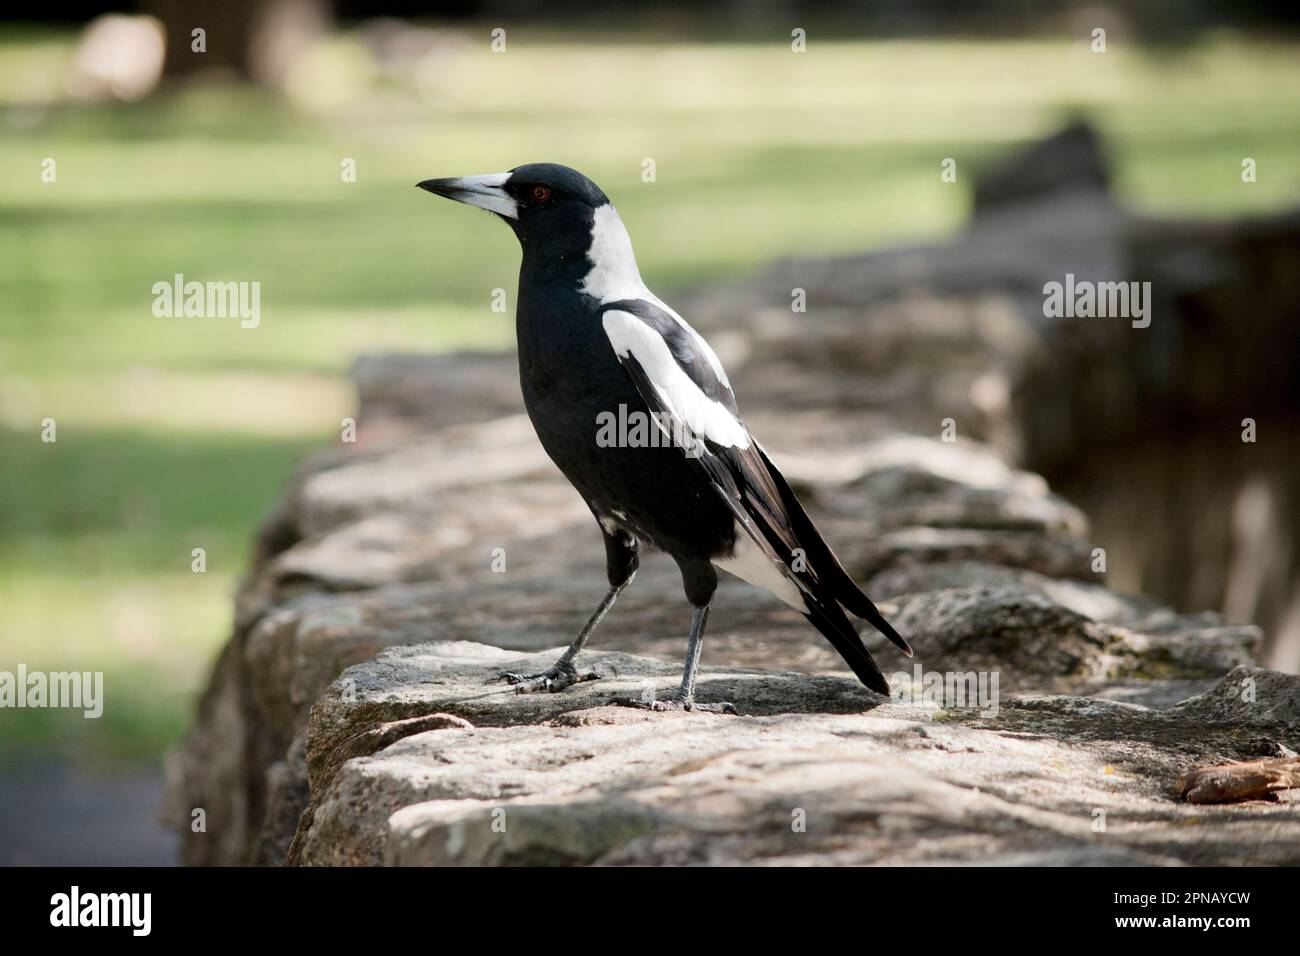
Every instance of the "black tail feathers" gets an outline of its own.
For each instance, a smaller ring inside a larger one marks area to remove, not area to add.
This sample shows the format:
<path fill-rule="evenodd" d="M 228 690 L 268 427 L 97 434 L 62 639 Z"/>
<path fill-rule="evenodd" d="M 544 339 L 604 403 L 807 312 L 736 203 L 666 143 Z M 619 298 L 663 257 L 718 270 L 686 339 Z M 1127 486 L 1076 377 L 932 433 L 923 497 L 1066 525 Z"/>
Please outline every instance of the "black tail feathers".
<path fill-rule="evenodd" d="M 866 687 L 887 696 L 891 695 L 889 685 L 849 620 L 838 605 L 832 603 L 828 605 L 817 604 L 805 598 L 808 609 L 806 617 L 828 640 Z"/>

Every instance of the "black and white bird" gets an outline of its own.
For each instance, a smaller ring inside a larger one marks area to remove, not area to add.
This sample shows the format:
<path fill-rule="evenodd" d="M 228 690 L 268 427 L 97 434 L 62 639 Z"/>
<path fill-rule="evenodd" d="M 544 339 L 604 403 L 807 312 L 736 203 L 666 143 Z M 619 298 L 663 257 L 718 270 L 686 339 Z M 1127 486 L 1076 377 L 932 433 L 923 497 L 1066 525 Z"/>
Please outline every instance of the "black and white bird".
<path fill-rule="evenodd" d="M 523 246 L 516 317 L 521 387 L 526 409 L 544 449 L 590 507 L 604 537 L 610 590 L 570 647 L 550 670 L 536 675 L 503 674 L 520 692 L 557 691 L 596 675 L 579 673 L 573 662 L 598 624 L 637 571 L 639 542 L 655 546 L 675 559 L 694 612 L 680 688 L 671 699 L 646 702 L 653 709 L 731 710 L 730 704 L 696 705 L 694 689 L 703 636 L 720 569 L 768 591 L 804 615 L 826 637 L 866 687 L 888 695 L 889 687 L 845 612 L 864 619 L 910 656 L 912 651 L 848 575 L 777 468 L 742 421 L 728 378 L 712 348 L 686 321 L 648 290 L 642 281 L 627 230 L 607 196 L 587 176 L 559 164 L 529 164 L 504 173 L 427 180 L 417 185 L 432 193 L 490 211 L 506 221 Z M 642 414 L 670 441 L 612 443 L 598 440 L 599 423 L 620 412 Z"/>

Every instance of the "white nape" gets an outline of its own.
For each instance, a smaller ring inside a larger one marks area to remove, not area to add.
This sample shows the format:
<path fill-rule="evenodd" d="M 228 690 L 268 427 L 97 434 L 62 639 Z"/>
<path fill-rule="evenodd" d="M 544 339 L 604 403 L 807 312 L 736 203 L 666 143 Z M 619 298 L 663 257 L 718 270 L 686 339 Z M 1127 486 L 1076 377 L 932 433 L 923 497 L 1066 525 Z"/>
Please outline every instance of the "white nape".
<path fill-rule="evenodd" d="M 701 335 L 675 311 L 648 289 L 641 278 L 629 234 L 613 205 L 608 203 L 595 209 L 591 245 L 587 255 L 591 268 L 579 286 L 579 291 L 596 298 L 602 304 L 627 300 L 644 300 L 660 308 L 680 325 L 694 341 L 721 383 L 730 390 L 730 383 L 724 368 L 713 349 Z"/>
<path fill-rule="evenodd" d="M 580 285 L 579 291 L 591 296 L 603 303 L 628 299 L 646 299 L 656 301 L 641 278 L 629 234 L 612 204 L 607 203 L 595 209 L 590 248 L 587 255 L 591 268 Z"/>

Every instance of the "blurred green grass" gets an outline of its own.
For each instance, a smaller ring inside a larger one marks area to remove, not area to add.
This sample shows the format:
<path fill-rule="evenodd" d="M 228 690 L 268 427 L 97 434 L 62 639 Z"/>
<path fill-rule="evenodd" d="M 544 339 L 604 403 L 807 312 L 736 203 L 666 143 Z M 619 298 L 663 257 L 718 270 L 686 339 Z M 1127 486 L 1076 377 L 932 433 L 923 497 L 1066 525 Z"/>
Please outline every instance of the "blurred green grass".
<path fill-rule="evenodd" d="M 1107 134 L 1123 199 L 1144 210 L 1192 216 L 1267 212 L 1300 198 L 1300 58 L 1294 45 L 1214 36 L 1185 49 L 1089 51 L 1085 42 L 822 42 L 813 31 L 807 55 L 792 55 L 786 43 L 701 45 L 512 31 L 508 54 L 490 54 L 484 29 L 416 72 L 380 68 L 345 34 L 314 56 L 285 98 L 223 85 L 199 84 L 134 105 L 76 107 L 59 95 L 71 35 L 30 30 L 0 38 L 0 300 L 0 652 L 0 668 L 105 670 L 109 703 L 100 722 L 30 711 L 6 713 L 0 754 L 53 751 L 83 758 L 149 758 L 183 732 L 194 693 L 230 626 L 230 598 L 255 528 L 304 452 L 333 438 L 352 401 L 343 371 L 364 350 L 507 346 L 512 323 L 489 308 L 493 287 L 513 289 L 518 253 L 507 229 L 413 190 L 419 178 L 498 170 L 545 159 L 584 169 L 613 196 L 632 232 L 647 281 L 659 291 L 752 269 L 775 256 L 844 252 L 940 237 L 958 228 L 968 211 L 971 173 L 1010 147 L 1085 113 Z M 235 320 L 155 319 L 150 287 L 180 271 L 188 278 L 261 281 L 262 326 L 243 330 Z M 189 572 L 190 548 L 208 548 L 208 573 Z M 939 181 L 942 158 L 959 160 L 958 184 Z M 41 418 L 58 420 L 58 443 L 39 442 Z M 1243 156 L 1259 162 L 1258 183 L 1239 181 Z M 43 158 L 57 160 L 57 184 L 40 182 Z M 342 159 L 356 159 L 357 183 L 340 181 Z M 641 182 L 642 159 L 656 160 L 656 182 Z"/>

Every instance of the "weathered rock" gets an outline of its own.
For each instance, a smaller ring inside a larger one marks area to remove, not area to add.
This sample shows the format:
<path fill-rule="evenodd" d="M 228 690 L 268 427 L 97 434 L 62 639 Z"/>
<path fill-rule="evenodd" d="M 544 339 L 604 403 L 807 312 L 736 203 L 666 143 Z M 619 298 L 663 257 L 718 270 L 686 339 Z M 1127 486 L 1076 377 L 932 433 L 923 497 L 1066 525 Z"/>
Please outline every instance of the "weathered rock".
<path fill-rule="evenodd" d="M 1178 798 L 1178 778 L 1200 759 L 1237 760 L 1276 754 L 1278 743 L 1300 732 L 1295 709 L 1300 679 L 1255 669 L 1233 672 L 1205 696 L 1168 709 L 1065 696 L 1001 699 L 996 706 L 937 709 L 910 703 L 899 686 L 891 703 L 845 678 L 711 668 L 702 676 L 701 699 L 734 701 L 742 715 L 654 714 L 607 705 L 612 695 L 636 695 L 648 679 L 661 694 L 674 684 L 675 668 L 653 660 L 596 652 L 589 662 L 610 677 L 553 695 L 523 696 L 491 689 L 495 672 L 543 666 L 553 651 L 521 657 L 492 647 L 459 643 L 396 648 L 348 671 L 314 709 L 306 738 L 313 762 L 313 807 L 299 828 L 295 862 L 311 864 L 459 864 L 919 862 L 1300 863 L 1300 815 L 1292 805 L 1192 809 Z M 411 720 L 412 734 L 371 756 L 336 764 L 359 729 Z M 1223 712 L 1195 701 L 1233 697 L 1247 674 L 1256 680 L 1258 705 L 1249 729 L 1217 719 Z M 421 714 L 435 714 L 445 728 L 420 732 Z"/>
<path fill-rule="evenodd" d="M 1135 222 L 1099 191 L 1094 168 L 1082 161 L 1070 189 L 999 196 L 954 243 L 835 260 L 778 263 L 764 274 L 676 299 L 726 362 L 747 418 L 844 561 L 918 651 L 912 662 L 868 631 L 866 641 L 898 688 L 970 673 L 1001 689 L 998 712 L 883 701 L 844 676 L 843 663 L 795 611 L 729 577 L 720 584 L 705 646 L 702 700 L 732 698 L 740 718 L 647 713 L 607 706 L 613 692 L 637 694 L 650 679 L 661 694 L 677 681 L 689 614 L 673 562 L 652 553 L 593 641 L 590 661 L 605 678 L 555 695 L 519 696 L 486 680 L 500 669 L 540 668 L 574 635 L 605 590 L 603 550 L 588 511 L 542 452 L 522 414 L 513 355 L 375 356 L 358 361 L 360 440 L 310 460 L 262 532 L 252 569 L 238 596 L 235 631 L 203 695 L 193 732 L 171 761 L 168 806 L 189 863 L 550 863 L 979 861 L 1029 863 L 1298 862 L 1295 805 L 1190 808 L 1178 795 L 1177 778 L 1194 767 L 1276 756 L 1296 747 L 1296 679 L 1255 668 L 1260 629 L 1118 593 L 1082 511 L 1016 464 L 1035 435 L 1075 420 L 1040 391 L 1063 340 L 1042 318 L 1043 276 L 1113 277 L 1125 262 Z M 790 288 L 807 289 L 809 313 L 790 312 Z M 190 832 L 190 808 L 208 809 L 208 832 Z M 1233 696 L 1243 680 L 1258 694 L 1247 710 Z M 806 830 L 791 830 L 797 809 L 806 813 Z M 504 833 L 490 825 L 505 810 Z"/>

